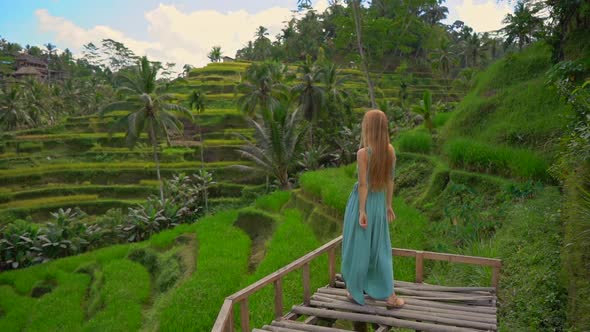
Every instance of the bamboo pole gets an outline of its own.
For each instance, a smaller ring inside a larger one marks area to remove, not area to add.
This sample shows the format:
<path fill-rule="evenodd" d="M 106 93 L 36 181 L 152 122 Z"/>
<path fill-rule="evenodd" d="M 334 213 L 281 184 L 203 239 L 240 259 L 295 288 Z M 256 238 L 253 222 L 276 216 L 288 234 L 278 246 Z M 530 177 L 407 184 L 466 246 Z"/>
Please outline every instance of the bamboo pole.
<path fill-rule="evenodd" d="M 279 321 L 275 321 L 271 325 L 282 327 L 291 328 L 302 331 L 317 332 L 350 332 L 349 330 L 345 330 L 336 328 L 304 324 L 306 323 L 295 322 Z"/>
<path fill-rule="evenodd" d="M 363 322 L 374 323 L 392 326 L 435 332 L 472 332 L 477 330 L 465 328 L 455 327 L 425 323 L 419 323 L 390 317 L 386 317 L 371 315 L 346 312 L 341 312 L 333 310 L 322 309 L 299 306 L 294 306 L 292 311 L 302 314 L 337 319 L 341 319 L 356 322 Z"/>
<path fill-rule="evenodd" d="M 439 324 L 444 324 L 450 326 L 489 330 L 495 330 L 497 329 L 495 324 L 484 323 L 464 320 L 458 315 L 452 318 L 444 317 L 434 314 L 429 314 L 422 312 L 416 312 L 402 309 L 396 310 L 388 310 L 383 308 L 366 306 L 361 306 L 353 304 L 320 302 L 319 301 L 311 300 L 311 306 L 334 310 L 339 310 L 352 311 L 363 314 L 376 315 L 383 317 L 392 317 L 400 319 L 404 319 L 426 321 Z"/>
<path fill-rule="evenodd" d="M 459 317 L 466 320 L 483 323 L 496 324 L 497 322 L 495 315 L 487 314 L 474 313 L 462 311 L 428 307 L 411 304 L 406 303 L 402 308 L 397 310 L 404 311 L 409 311 L 422 314 L 424 313 L 436 315 L 442 317 L 451 318 L 455 318 Z M 343 297 L 332 295 L 329 297 L 315 295 L 311 297 L 313 301 L 332 302 L 350 304 L 350 301 Z M 382 301 L 377 302 L 375 301 L 372 303 L 367 303 L 367 304 L 383 308 L 387 307 L 386 303 Z"/>
<path fill-rule="evenodd" d="M 484 313 L 495 314 L 497 310 L 495 307 L 489 306 L 481 306 L 465 305 L 457 304 L 445 303 L 434 301 L 429 301 L 418 299 L 403 297 L 406 303 L 422 305 L 426 305 L 432 307 L 448 309 L 453 310 L 460 310 L 470 312 Z M 333 294 L 335 295 L 346 296 L 346 292 L 341 290 L 330 288 L 319 288 L 318 292 L 326 294 Z M 375 301 L 367 297 L 370 301 Z M 379 302 L 385 303 L 383 300 Z"/>
<path fill-rule="evenodd" d="M 265 325 L 264 324 L 263 329 L 267 331 L 280 332 L 300 332 L 302 331 L 283 327 L 269 325 Z"/>

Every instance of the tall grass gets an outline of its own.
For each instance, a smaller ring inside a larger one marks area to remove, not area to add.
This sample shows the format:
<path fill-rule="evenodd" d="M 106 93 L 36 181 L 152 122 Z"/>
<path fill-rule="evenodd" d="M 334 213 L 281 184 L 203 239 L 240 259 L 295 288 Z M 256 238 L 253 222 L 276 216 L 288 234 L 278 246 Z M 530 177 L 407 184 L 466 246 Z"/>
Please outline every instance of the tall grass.
<path fill-rule="evenodd" d="M 254 273 L 245 280 L 243 286 L 250 284 L 288 264 L 294 260 L 321 246 L 309 225 L 303 222 L 301 214 L 298 210 L 288 209 L 285 213 L 272 238 L 267 245 L 267 254 Z M 250 297 L 249 304 L 251 315 L 252 326 L 260 327 L 274 319 L 274 294 L 272 284 Z M 291 306 L 303 302 L 303 291 L 300 271 L 294 271 L 283 278 L 284 308 L 288 311 Z M 323 255 L 314 260 L 311 264 L 311 288 L 315 289 L 328 283 L 327 257 Z"/>
<path fill-rule="evenodd" d="M 211 328 L 225 297 L 238 290 L 242 284 L 243 275 L 247 273 L 248 257 L 250 250 L 250 239 L 246 234 L 237 228 L 233 227 L 233 223 L 237 216 L 236 210 L 216 214 L 199 221 L 196 225 L 197 240 L 199 244 L 196 273 L 186 282 L 173 290 L 174 294 L 170 295 L 170 302 L 158 313 L 160 325 L 160 331 L 205 331 Z"/>
<path fill-rule="evenodd" d="M 493 64 L 479 74 L 474 88 L 458 105 L 448 123 L 444 128 L 441 136 L 445 139 L 460 137 L 470 137 L 478 141 L 518 148 L 528 148 L 541 152 L 544 159 L 551 160 L 560 147 L 555 138 L 561 136 L 561 131 L 567 123 L 571 110 L 560 99 L 555 90 L 546 85 L 545 73 L 551 65 L 549 48 L 540 42 L 516 54 L 511 54 Z"/>
<path fill-rule="evenodd" d="M 504 146 L 497 146 L 475 141 L 471 139 L 463 138 L 458 138 L 446 142 L 444 146 L 444 150 L 452 166 L 470 170 L 508 176 L 512 176 L 527 179 L 548 180 L 547 169 L 548 165 L 543 159 L 533 152 L 529 150 L 512 148 Z"/>
<path fill-rule="evenodd" d="M 426 154 L 430 153 L 433 147 L 433 141 L 431 136 L 429 133 L 420 131 L 411 131 L 403 133 L 395 140 L 394 144 L 400 152 L 409 152 L 422 153 Z"/>

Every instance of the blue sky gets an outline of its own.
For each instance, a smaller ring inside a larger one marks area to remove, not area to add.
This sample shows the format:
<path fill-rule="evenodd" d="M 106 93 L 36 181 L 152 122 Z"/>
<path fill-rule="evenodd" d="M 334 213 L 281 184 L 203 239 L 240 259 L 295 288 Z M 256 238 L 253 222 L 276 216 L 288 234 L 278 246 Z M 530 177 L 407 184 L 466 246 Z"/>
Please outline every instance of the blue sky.
<path fill-rule="evenodd" d="M 220 45 L 225 54 L 232 56 L 239 47 L 252 38 L 255 28 L 259 25 L 267 26 L 273 36 L 280 31 L 283 22 L 289 18 L 296 6 L 296 0 L 253 1 L 233 0 L 177 0 L 173 1 L 159 0 L 102 0 L 98 1 L 64 0 L 0 0 L 0 36 L 23 44 L 40 45 L 50 41 L 61 49 L 69 48 L 77 54 L 83 44 L 92 41 L 96 42 L 103 38 L 111 38 L 122 41 L 139 54 L 146 54 L 158 60 L 199 65 L 206 63 L 206 53 L 214 45 Z M 502 18 L 510 9 L 509 1 L 483 0 L 447 0 L 446 4 L 449 8 L 449 22 L 459 18 L 480 32 L 500 28 Z M 328 0 L 315 0 L 314 4 L 318 9 L 325 8 Z"/>

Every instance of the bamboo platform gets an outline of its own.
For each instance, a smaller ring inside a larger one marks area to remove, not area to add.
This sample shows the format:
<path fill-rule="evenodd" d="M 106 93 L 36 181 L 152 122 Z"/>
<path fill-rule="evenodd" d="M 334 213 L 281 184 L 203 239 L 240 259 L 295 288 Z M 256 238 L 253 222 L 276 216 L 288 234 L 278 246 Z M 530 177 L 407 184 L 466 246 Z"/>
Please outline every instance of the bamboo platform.
<path fill-rule="evenodd" d="M 352 326 L 358 330 L 366 330 L 367 325 L 372 325 L 377 332 L 385 332 L 397 327 L 419 331 L 445 332 L 450 331 L 497 331 L 497 292 L 501 261 L 498 259 L 394 248 L 392 252 L 394 256 L 414 257 L 416 264 L 416 273 L 415 282 L 394 281 L 395 293 L 403 298 L 406 304 L 401 308 L 387 308 L 385 302 L 366 297 L 364 306 L 351 302 L 346 296 L 345 283 L 335 272 L 335 251 L 341 244 L 341 236 L 245 288 L 227 297 L 220 311 L 212 331 L 216 332 L 235 331 L 236 325 L 243 331 L 308 332 L 340 332 L 349 331 L 341 326 Z M 491 287 L 453 287 L 427 284 L 423 283 L 423 260 L 434 260 L 491 267 L 492 271 Z M 270 284 L 274 285 L 274 307 L 275 319 L 262 327 L 251 329 L 247 297 Z M 285 314 L 283 306 L 282 278 L 294 270 L 302 270 L 303 302 L 299 305 L 294 306 Z M 310 283 L 310 262 L 324 253 L 328 253 L 328 262 L 329 284 L 311 294 Z M 233 310 L 239 305 L 239 323 L 234 321 Z"/>
<path fill-rule="evenodd" d="M 395 283 L 396 293 L 407 302 L 402 309 L 388 309 L 384 301 L 373 300 L 368 297 L 364 306 L 353 303 L 347 299 L 343 283 L 338 276 L 335 287 L 328 287 L 319 288 L 311 297 L 310 304 L 295 306 L 286 315 L 259 329 L 252 329 L 257 332 L 275 331 L 280 332 L 302 331 L 321 332 L 336 332 L 351 331 L 327 326 L 336 320 L 357 323 L 361 322 L 375 326 L 375 331 L 388 331 L 393 328 L 406 328 L 423 331 L 497 331 L 496 304 L 495 287 L 449 287 L 399 281 Z"/>

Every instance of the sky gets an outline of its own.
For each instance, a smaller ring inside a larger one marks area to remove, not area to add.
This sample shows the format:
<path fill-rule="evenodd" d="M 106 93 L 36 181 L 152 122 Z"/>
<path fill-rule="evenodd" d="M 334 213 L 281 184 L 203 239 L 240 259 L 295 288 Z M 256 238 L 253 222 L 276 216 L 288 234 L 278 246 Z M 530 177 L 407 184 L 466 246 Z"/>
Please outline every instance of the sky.
<path fill-rule="evenodd" d="M 83 45 L 89 42 L 99 43 L 101 39 L 109 38 L 122 42 L 139 55 L 147 55 L 153 60 L 176 63 L 180 67 L 186 63 L 196 66 L 204 66 L 208 61 L 206 56 L 212 46 L 221 45 L 223 54 L 233 57 L 236 51 L 253 38 L 256 28 L 261 25 L 268 28 L 271 37 L 275 36 L 292 16 L 298 0 L 102 0 L 98 1 L 84 0 L 0 0 L 0 36 L 23 45 L 42 45 L 50 42 L 62 50 L 68 47 L 76 55 L 80 54 Z M 447 0 L 445 4 L 449 9 L 447 24 L 460 19 L 480 33 L 501 28 L 504 16 L 512 10 L 509 0 Z M 322 12 L 328 5 L 328 0 L 313 0 L 313 7 Z"/>

